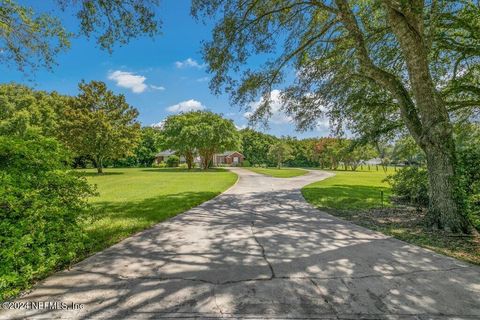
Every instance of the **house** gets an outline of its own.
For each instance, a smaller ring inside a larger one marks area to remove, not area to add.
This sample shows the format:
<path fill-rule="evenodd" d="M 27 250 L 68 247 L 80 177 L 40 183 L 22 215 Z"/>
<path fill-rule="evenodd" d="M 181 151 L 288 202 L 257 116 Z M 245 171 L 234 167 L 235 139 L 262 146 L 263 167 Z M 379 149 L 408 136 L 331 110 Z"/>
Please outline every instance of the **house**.
<path fill-rule="evenodd" d="M 237 166 L 241 166 L 245 158 L 242 154 L 236 151 L 227 151 L 222 153 L 216 154 L 213 157 L 212 161 L 214 166 L 226 165 Z M 155 163 L 157 164 L 161 163 L 165 163 L 170 156 L 175 155 L 175 151 L 170 150 L 166 150 L 160 152 L 156 154 L 155 159 Z M 201 158 L 197 156 L 194 159 L 194 163 L 200 167 L 201 162 Z M 185 157 L 180 155 L 180 163 L 185 163 Z"/>
<path fill-rule="evenodd" d="M 160 152 L 155 155 L 155 163 L 158 164 L 163 162 L 164 164 L 170 156 L 175 155 L 175 151 L 170 150 L 166 150 Z M 179 159 L 180 159 L 180 163 L 184 163 L 185 162 L 185 158 L 182 156 L 180 156 Z"/>
<path fill-rule="evenodd" d="M 242 165 L 243 162 L 245 158 L 244 155 L 236 151 L 227 151 L 219 154 L 215 154 L 213 158 L 213 164 L 214 166 L 225 165 L 238 166 Z"/>

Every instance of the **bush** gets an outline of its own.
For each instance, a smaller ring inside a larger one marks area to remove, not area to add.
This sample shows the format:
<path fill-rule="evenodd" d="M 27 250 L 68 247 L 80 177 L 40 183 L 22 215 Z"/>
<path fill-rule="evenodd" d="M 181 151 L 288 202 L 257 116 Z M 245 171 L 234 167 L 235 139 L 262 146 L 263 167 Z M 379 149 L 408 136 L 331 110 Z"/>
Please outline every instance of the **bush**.
<path fill-rule="evenodd" d="M 429 200 L 428 193 L 428 175 L 425 169 L 417 167 L 405 167 L 398 171 L 394 174 L 387 177 L 386 181 L 391 185 L 393 193 L 401 200 L 412 204 L 424 206 L 428 205 Z"/>
<path fill-rule="evenodd" d="M 185 163 L 183 163 L 179 165 L 179 168 L 186 169 L 188 168 L 188 165 Z"/>
<path fill-rule="evenodd" d="M 152 167 L 159 168 L 165 168 L 167 166 L 166 163 L 164 163 L 163 161 L 158 163 L 154 162 L 153 161 Z"/>
<path fill-rule="evenodd" d="M 66 154 L 60 144 L 54 140 L 37 136 L 24 139 L 0 136 L 0 296 L 0 300 L 9 298 L 28 286 L 33 281 L 44 276 L 53 270 L 72 261 L 83 248 L 85 235 L 81 226 L 82 219 L 87 219 L 90 211 L 86 199 L 94 193 L 84 178 L 71 171 L 66 170 L 65 164 L 68 163 Z"/>
<path fill-rule="evenodd" d="M 467 214 L 471 222 L 476 229 L 480 230 L 480 156 L 480 149 L 478 146 L 479 141 L 473 141 L 468 146 L 460 150 L 458 155 L 459 161 L 459 171 L 462 177 L 464 187 L 466 195 Z"/>
<path fill-rule="evenodd" d="M 166 163 L 168 167 L 178 167 L 179 163 L 179 157 L 175 155 L 172 155 L 167 158 Z"/>
<path fill-rule="evenodd" d="M 251 167 L 251 163 L 247 160 L 244 160 L 242 164 L 243 167 Z"/>

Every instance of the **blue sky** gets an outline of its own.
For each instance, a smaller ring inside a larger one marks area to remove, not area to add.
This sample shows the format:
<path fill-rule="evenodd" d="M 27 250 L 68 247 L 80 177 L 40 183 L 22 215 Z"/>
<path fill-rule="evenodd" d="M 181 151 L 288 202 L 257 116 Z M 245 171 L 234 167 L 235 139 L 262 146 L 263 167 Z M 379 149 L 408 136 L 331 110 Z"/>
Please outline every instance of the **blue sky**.
<path fill-rule="evenodd" d="M 210 39 L 211 26 L 198 22 L 190 16 L 190 1 L 166 0 L 162 2 L 158 12 L 163 23 L 162 34 L 153 39 L 148 37 L 139 38 L 122 47 L 116 47 L 112 54 L 99 49 L 93 40 L 82 38 L 73 39 L 71 48 L 66 52 L 59 55 L 57 59 L 58 64 L 52 71 L 44 70 L 37 71 L 34 76 L 26 76 L 13 67 L 0 66 L 0 82 L 18 82 L 43 90 L 55 90 L 61 93 L 73 95 L 77 94 L 77 85 L 79 81 L 102 80 L 115 92 L 124 94 L 128 102 L 140 111 L 139 121 L 145 126 L 160 122 L 168 115 L 187 109 L 203 108 L 219 113 L 233 120 L 238 127 L 247 126 L 246 114 L 236 106 L 231 106 L 226 95 L 216 96 L 211 93 L 208 87 L 209 76 L 200 55 L 201 41 Z M 277 111 L 271 119 L 269 133 L 277 135 L 288 135 L 300 137 L 324 136 L 330 134 L 325 121 L 319 130 L 302 133 L 296 132 L 294 126 L 283 113 Z M 78 21 L 68 13 L 59 13 L 59 17 L 69 29 L 74 29 Z M 26 4 L 37 7 L 42 11 L 55 9 L 37 1 L 20 1 Z M 254 59 L 251 64 L 260 63 Z M 277 90 L 272 95 L 278 95 Z M 52 7 L 56 2 L 51 2 Z"/>

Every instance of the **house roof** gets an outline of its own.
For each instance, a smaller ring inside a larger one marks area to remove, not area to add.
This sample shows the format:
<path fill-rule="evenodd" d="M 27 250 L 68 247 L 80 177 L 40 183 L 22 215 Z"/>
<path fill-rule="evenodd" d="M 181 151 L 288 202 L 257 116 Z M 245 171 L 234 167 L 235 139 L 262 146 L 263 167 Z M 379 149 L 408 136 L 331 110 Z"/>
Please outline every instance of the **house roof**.
<path fill-rule="evenodd" d="M 156 154 L 156 157 L 163 156 L 170 156 L 175 154 L 175 151 L 169 150 L 165 150 L 163 151 L 162 151 Z"/>
<path fill-rule="evenodd" d="M 244 155 L 237 151 L 225 151 L 225 152 L 217 154 L 215 155 L 220 156 L 224 156 L 226 157 L 231 155 L 235 153 L 237 153 L 243 156 Z"/>

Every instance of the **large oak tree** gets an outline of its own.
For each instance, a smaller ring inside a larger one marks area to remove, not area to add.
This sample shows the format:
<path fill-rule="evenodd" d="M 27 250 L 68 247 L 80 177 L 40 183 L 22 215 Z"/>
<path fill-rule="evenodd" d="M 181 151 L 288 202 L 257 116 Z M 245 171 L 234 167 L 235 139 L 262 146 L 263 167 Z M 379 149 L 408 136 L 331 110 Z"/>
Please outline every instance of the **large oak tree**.
<path fill-rule="evenodd" d="M 239 148 L 240 140 L 240 136 L 232 120 L 225 119 L 221 115 L 208 111 L 192 111 L 168 117 L 164 122 L 162 132 L 165 139 L 165 146 L 173 150 L 177 151 L 180 155 L 184 155 L 190 168 L 193 161 L 193 155 L 197 153 L 200 155 L 203 169 L 208 169 L 212 162 L 214 154 Z"/>
<path fill-rule="evenodd" d="M 464 214 L 462 200 L 457 196 L 459 185 L 456 172 L 456 156 L 449 111 L 476 108 L 480 105 L 479 67 L 478 60 L 480 49 L 480 8 L 477 1 L 469 0 L 448 1 L 438 0 L 351 0 L 227 0 L 221 1 L 193 0 L 193 15 L 218 20 L 213 32 L 213 39 L 204 45 L 204 57 L 213 76 L 210 87 L 217 93 L 224 89 L 232 95 L 232 101 L 245 106 L 262 94 L 264 102 L 253 112 L 253 120 L 270 115 L 270 91 L 284 81 L 286 75 L 296 69 L 295 82 L 283 89 L 284 110 L 292 116 L 301 129 L 314 126 L 319 116 L 327 114 L 333 117 L 355 107 L 361 111 L 361 117 L 356 117 L 364 129 L 375 130 L 379 134 L 404 125 L 426 155 L 430 182 L 429 222 L 432 226 L 457 232 L 467 230 L 467 221 Z M 266 62 L 259 68 L 246 67 L 252 55 L 266 57 Z M 364 125 L 374 121 L 374 126 Z"/>
<path fill-rule="evenodd" d="M 71 100 L 70 106 L 64 110 L 60 136 L 64 143 L 80 156 L 89 156 L 94 159 L 98 173 L 103 173 L 103 164 L 106 159 L 112 160 L 132 155 L 138 143 L 140 135 L 140 125 L 137 121 L 138 111 L 127 103 L 123 95 L 116 95 L 106 87 L 105 83 L 98 81 L 92 81 L 88 83 L 83 82 L 79 84 L 79 95 Z"/>

